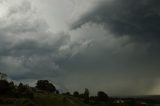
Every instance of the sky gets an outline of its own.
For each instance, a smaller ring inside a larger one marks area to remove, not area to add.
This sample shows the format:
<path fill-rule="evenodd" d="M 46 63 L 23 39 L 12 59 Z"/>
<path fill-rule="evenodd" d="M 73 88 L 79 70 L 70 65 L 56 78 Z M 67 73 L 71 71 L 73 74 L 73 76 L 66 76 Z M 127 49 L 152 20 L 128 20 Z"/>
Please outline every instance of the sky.
<path fill-rule="evenodd" d="M 75 91 L 83 92 L 84 88 L 88 88 L 92 94 L 96 94 L 97 91 L 105 91 L 108 95 L 115 96 L 142 95 L 147 95 L 160 94 L 160 77 L 159 79 L 160 71 L 160 36 L 159 38 L 160 30 L 160 1 L 156 0 L 13 0 L 15 1 L 7 0 L 0 0 L 0 71 L 7 74 L 10 79 L 18 82 L 22 81 L 33 86 L 38 79 L 47 79 L 54 83 L 59 90 L 64 91 L 68 91 L 72 92 Z"/>

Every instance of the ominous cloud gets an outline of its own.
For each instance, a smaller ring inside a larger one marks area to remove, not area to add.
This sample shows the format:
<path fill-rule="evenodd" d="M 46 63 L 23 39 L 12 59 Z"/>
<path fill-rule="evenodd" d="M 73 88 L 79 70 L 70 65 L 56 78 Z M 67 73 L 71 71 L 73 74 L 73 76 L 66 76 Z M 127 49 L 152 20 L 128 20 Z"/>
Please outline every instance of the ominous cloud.
<path fill-rule="evenodd" d="M 54 81 L 57 86 L 61 86 L 65 89 L 82 91 L 85 87 L 89 88 L 92 92 L 96 92 L 98 90 L 104 90 L 111 95 L 147 94 L 159 91 L 153 91 L 157 87 L 157 83 L 159 80 L 160 59 L 159 52 L 160 54 L 159 39 L 159 30 L 160 22 L 159 6 L 160 2 L 156 0 L 143 0 L 139 1 L 131 0 L 110 0 L 97 2 L 93 0 L 93 5 L 89 5 L 89 1 L 72 1 L 76 8 L 66 10 L 63 15 L 63 10 L 55 10 L 62 12 L 55 14 L 55 22 L 52 21 L 52 15 L 48 15 L 54 8 L 49 7 L 46 14 L 47 8 L 45 6 L 45 11 L 41 7 L 42 3 L 35 1 L 16 0 L 16 2 L 12 2 L 8 0 L 3 0 L 0 4 L 3 8 L 0 9 L 4 11 L 0 14 L 0 70 L 3 72 L 8 74 L 11 79 L 19 81 L 20 80 L 27 80 L 31 83 L 38 79 L 48 79 Z M 69 30 L 70 24 L 66 24 L 64 23 L 69 20 L 72 25 L 72 29 Z M 59 1 L 53 0 L 54 3 L 60 4 L 64 1 Z M 52 1 L 47 1 L 45 5 L 50 5 Z M 59 31 L 53 34 L 54 28 Z M 65 13 L 71 11 L 71 16 Z M 70 4 L 64 5 L 64 7 L 70 6 Z M 45 17 L 39 13 L 45 13 Z M 77 4 L 81 2 L 82 6 Z M 81 7 L 85 4 L 85 8 Z M 34 8 L 35 5 L 37 9 Z M 79 20 L 75 22 L 78 18 Z M 63 18 L 56 18 L 61 17 Z"/>
<path fill-rule="evenodd" d="M 105 53 L 105 55 L 101 55 L 103 61 L 106 57 L 106 60 L 110 60 L 104 62 L 106 66 L 112 68 L 110 69 L 104 68 L 107 70 L 112 70 L 112 73 L 111 76 L 114 76 L 114 74 L 123 73 L 126 78 L 124 82 L 122 77 L 120 78 L 122 82 L 126 83 L 126 85 L 122 84 L 124 88 L 122 89 L 126 91 L 128 90 L 126 89 L 133 89 L 129 93 L 138 92 L 138 90 L 141 92 L 148 88 L 146 91 L 152 90 L 148 87 L 150 86 L 154 87 L 157 85 L 154 86 L 154 82 L 158 80 L 158 75 L 160 74 L 159 69 L 160 60 L 159 52 L 160 54 L 159 41 L 160 28 L 159 30 L 160 22 L 159 20 L 160 16 L 159 10 L 160 2 L 156 0 L 143 0 L 139 1 L 131 0 L 113 0 L 109 2 L 107 1 L 101 1 L 99 5 L 91 11 L 85 14 L 81 17 L 79 21 L 75 22 L 72 26 L 73 29 L 82 29 L 85 24 L 88 23 L 92 23 L 104 26 L 104 29 L 111 32 L 116 39 L 125 37 L 129 38 L 129 42 L 125 42 L 126 40 L 127 39 L 123 39 L 124 43 L 120 43 L 116 41 L 119 45 L 117 48 L 113 47 L 114 49 L 111 50 L 105 47 L 102 53 Z M 138 88 L 134 86 L 129 87 L 127 83 L 127 80 L 133 85 L 137 83 L 136 79 L 137 79 L 142 83 L 138 84 L 143 88 Z M 113 50 L 119 50 L 122 52 L 117 52 L 117 54 L 114 54 L 114 52 L 111 52 Z M 98 37 L 102 38 L 101 34 L 97 34 L 97 39 Z M 107 44 L 107 40 L 103 45 Z M 106 37 L 109 34 L 105 34 Z M 110 54 L 106 54 L 110 52 L 112 53 Z M 117 76 L 116 78 L 114 77 L 113 79 L 117 79 Z M 111 45 L 113 46 L 115 43 Z M 114 70 L 116 70 L 116 72 L 113 71 Z M 130 51 L 130 53 L 127 52 Z M 150 81 L 147 80 L 150 79 Z M 106 50 L 107 52 L 104 51 Z M 119 68 L 114 68 L 117 67 Z M 127 77 L 129 76 L 130 78 Z M 110 81 L 112 80 L 111 78 Z M 143 85 L 145 84 L 146 86 Z"/>
<path fill-rule="evenodd" d="M 159 28 L 160 24 L 159 17 L 160 19 L 159 8 L 160 2 L 156 0 L 143 0 L 139 1 L 131 0 L 113 0 L 109 2 L 107 1 L 101 1 L 101 3 L 94 9 L 91 12 L 87 13 L 80 18 L 80 20 L 73 24 L 72 28 L 79 28 L 86 24 L 87 23 L 92 23 L 99 24 L 105 27 L 104 28 L 104 29 L 110 31 L 115 37 L 116 38 L 122 37 L 122 38 L 127 36 L 130 40 L 129 42 L 130 44 L 129 45 L 134 43 L 137 47 L 141 47 L 146 48 L 144 54 L 139 53 L 141 52 L 134 47 L 128 47 L 131 49 L 135 49 L 131 52 L 133 52 L 133 54 L 140 54 L 141 58 L 143 57 L 142 61 L 144 61 L 141 63 L 145 63 L 147 61 L 156 61 L 155 64 L 158 64 L 159 56 L 159 39 Z M 134 60 L 139 61 L 139 57 Z M 125 43 L 124 45 L 121 47 L 125 47 Z"/>
<path fill-rule="evenodd" d="M 159 27 L 158 27 L 160 24 L 159 20 L 160 16 L 159 9 L 160 11 L 159 4 L 160 6 L 160 1 L 154 0 L 143 0 L 139 1 L 131 0 L 112 0 L 111 2 L 101 1 L 103 3 L 89 13 L 85 14 L 79 21 L 74 24 L 73 23 L 73 27 L 77 27 L 89 21 L 99 23 L 104 24 L 109 27 L 106 28 L 108 28 L 118 35 L 124 35 L 129 34 L 135 36 L 140 36 L 144 39 L 156 37 L 157 38 L 159 38 Z"/>

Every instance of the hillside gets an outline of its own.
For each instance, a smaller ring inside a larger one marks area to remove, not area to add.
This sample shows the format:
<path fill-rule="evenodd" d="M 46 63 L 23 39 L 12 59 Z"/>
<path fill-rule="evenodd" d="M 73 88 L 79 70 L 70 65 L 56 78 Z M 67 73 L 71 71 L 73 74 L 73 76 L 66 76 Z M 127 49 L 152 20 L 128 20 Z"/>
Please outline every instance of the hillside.
<path fill-rule="evenodd" d="M 90 96 L 90 94 L 89 89 L 85 88 L 84 92 L 82 93 L 77 92 L 79 91 L 74 91 L 72 95 L 70 92 L 64 92 L 66 93 L 59 92 L 59 91 L 52 83 L 47 80 L 38 80 L 35 87 L 31 87 L 22 83 L 19 83 L 19 85 L 15 85 L 13 81 L 9 82 L 8 81 L 4 79 L 5 80 L 0 80 L 0 106 L 157 106 L 158 103 L 159 105 L 158 98 L 157 100 L 150 98 L 146 97 L 138 98 L 140 97 L 132 98 L 125 98 L 121 97 L 121 98 L 110 97 L 103 91 L 98 91 L 96 96 Z M 156 97 L 157 98 L 160 96 Z"/>
<path fill-rule="evenodd" d="M 64 95 L 55 94 L 51 93 L 35 93 L 34 95 L 34 99 L 23 98 L 19 98 L 3 97 L 1 95 L 0 100 L 0 106 L 90 106 L 88 105 L 83 103 L 81 100 L 76 98 L 76 97 Z"/>

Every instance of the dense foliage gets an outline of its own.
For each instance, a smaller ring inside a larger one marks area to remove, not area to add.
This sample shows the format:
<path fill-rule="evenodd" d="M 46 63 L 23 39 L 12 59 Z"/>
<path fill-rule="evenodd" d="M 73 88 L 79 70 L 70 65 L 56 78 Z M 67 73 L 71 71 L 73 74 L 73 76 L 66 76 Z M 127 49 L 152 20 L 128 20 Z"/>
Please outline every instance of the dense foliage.
<path fill-rule="evenodd" d="M 56 92 L 56 89 L 54 85 L 47 80 L 38 80 L 37 83 L 36 88 L 40 90 L 43 90 L 49 92 Z"/>

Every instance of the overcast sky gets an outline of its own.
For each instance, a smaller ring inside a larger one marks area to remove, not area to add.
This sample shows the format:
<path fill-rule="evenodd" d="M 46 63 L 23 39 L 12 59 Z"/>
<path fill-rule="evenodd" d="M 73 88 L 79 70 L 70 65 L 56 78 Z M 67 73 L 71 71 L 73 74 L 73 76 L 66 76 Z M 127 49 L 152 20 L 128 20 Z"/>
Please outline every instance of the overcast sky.
<path fill-rule="evenodd" d="M 0 70 L 8 75 L 10 79 L 17 81 L 23 81 L 32 85 L 37 79 L 47 79 L 53 82 L 59 88 L 65 91 L 72 91 L 77 90 L 81 92 L 87 87 L 93 95 L 97 91 L 102 90 L 111 95 L 137 95 L 160 94 L 160 77 L 159 79 L 160 71 L 160 0 L 13 0 L 0 0 Z"/>

